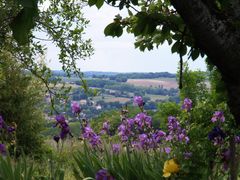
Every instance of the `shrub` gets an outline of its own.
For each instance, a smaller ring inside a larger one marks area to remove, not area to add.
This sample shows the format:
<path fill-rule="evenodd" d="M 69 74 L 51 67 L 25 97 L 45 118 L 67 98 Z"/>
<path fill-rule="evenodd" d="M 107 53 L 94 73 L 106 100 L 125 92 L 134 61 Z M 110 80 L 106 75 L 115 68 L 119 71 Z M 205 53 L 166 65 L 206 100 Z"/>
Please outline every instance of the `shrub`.
<path fill-rule="evenodd" d="M 42 144 L 43 140 L 40 133 L 43 127 L 44 117 L 42 109 L 43 98 L 42 89 L 42 85 L 28 73 L 14 60 L 10 53 L 6 52 L 1 52 L 0 57 L 1 61 L 0 68 L 0 79 L 1 77 L 0 86 L 0 113 L 8 124 L 15 122 L 17 126 L 16 133 L 16 146 L 19 153 L 23 150 L 27 154 L 37 154 L 35 153 L 42 154 Z"/>

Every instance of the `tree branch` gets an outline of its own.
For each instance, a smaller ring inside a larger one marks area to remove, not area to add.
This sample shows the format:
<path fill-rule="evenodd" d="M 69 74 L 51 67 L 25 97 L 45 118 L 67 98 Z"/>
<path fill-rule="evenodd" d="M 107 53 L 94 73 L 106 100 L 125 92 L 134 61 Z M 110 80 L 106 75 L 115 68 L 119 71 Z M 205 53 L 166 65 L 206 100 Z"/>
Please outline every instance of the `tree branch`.
<path fill-rule="evenodd" d="M 238 31 L 234 31 L 225 21 L 217 19 L 215 15 L 211 14 L 209 8 L 200 0 L 186 0 L 188 1 L 171 0 L 172 4 L 176 9 L 190 29 L 198 45 L 208 56 L 212 60 L 213 64 L 217 66 L 220 71 L 225 79 L 229 81 L 235 81 L 236 79 L 240 82 L 239 75 L 240 77 L 240 61 L 235 61 L 238 60 L 240 56 L 240 51 L 238 51 L 240 48 L 239 39 L 240 41 L 240 34 Z M 231 74 L 228 72 L 234 72 Z"/>

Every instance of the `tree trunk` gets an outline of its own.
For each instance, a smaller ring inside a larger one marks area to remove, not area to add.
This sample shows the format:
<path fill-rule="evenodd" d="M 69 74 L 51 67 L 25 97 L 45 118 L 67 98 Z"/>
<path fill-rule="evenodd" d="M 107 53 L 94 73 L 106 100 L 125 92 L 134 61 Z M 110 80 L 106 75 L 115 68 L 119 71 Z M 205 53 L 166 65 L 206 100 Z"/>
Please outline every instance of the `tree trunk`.
<path fill-rule="evenodd" d="M 197 45 L 202 51 L 206 53 L 212 64 L 213 64 L 217 67 L 221 74 L 226 86 L 228 94 L 228 103 L 230 110 L 234 117 L 236 123 L 236 127 L 240 127 L 240 31 L 232 25 L 235 19 L 239 19 L 240 15 L 240 5 L 239 1 L 235 0 L 229 0 L 232 4 L 232 11 L 229 10 L 228 19 L 219 18 L 217 13 L 216 15 L 210 6 L 209 5 L 213 1 L 203 0 L 170 0 L 172 4 L 181 16 L 193 35 Z M 237 158 L 236 151 L 236 147 L 233 136 L 230 141 L 231 158 L 230 167 L 230 180 L 238 180 L 238 175 L 239 159 Z"/>
<path fill-rule="evenodd" d="M 230 180 L 237 180 L 238 178 L 238 173 L 239 163 L 239 159 L 237 153 L 236 147 L 235 138 L 233 135 L 231 138 L 230 136 Z"/>
<path fill-rule="evenodd" d="M 197 45 L 202 51 L 206 53 L 210 60 L 219 70 L 226 85 L 228 93 L 228 104 L 231 111 L 234 116 L 237 127 L 240 125 L 240 42 L 240 32 L 233 27 L 229 26 L 229 21 L 225 20 L 219 19 L 216 14 L 213 14 L 208 6 L 204 2 L 207 0 L 186 0 L 182 1 L 178 0 L 171 0 L 171 2 L 177 11 L 181 16 L 191 31 L 196 41 Z"/>

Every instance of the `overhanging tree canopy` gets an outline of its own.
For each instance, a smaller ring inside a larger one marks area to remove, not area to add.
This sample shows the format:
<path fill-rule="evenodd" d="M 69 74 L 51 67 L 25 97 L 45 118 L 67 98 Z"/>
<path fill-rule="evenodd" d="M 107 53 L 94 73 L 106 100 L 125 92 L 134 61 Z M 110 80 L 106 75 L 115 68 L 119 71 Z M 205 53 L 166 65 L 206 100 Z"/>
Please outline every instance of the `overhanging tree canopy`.
<path fill-rule="evenodd" d="M 162 44 L 167 41 L 172 47 L 172 53 L 179 53 L 181 61 L 184 54 L 194 60 L 201 56 L 206 55 L 209 62 L 217 67 L 222 76 L 222 79 L 225 83 L 228 93 L 228 104 L 235 119 L 237 125 L 240 125 L 240 52 L 240 2 L 237 0 L 187 0 L 183 1 L 177 0 L 149 0 L 145 1 L 131 0 L 108 0 L 105 2 L 110 5 L 118 7 L 121 11 L 124 7 L 128 9 L 128 17 L 124 18 L 118 15 L 115 17 L 114 21 L 105 28 L 105 35 L 110 36 L 121 36 L 123 32 L 123 28 L 126 28 L 127 32 L 135 34 L 136 39 L 135 46 L 142 51 L 146 49 L 150 50 Z M 99 9 L 104 1 L 102 0 L 88 0 L 89 5 L 96 5 Z"/>
<path fill-rule="evenodd" d="M 46 42 L 50 42 L 59 48 L 58 56 L 58 60 L 62 65 L 62 69 L 69 75 L 74 74 L 82 79 L 82 74 L 76 65 L 77 61 L 87 58 L 93 54 L 93 49 L 91 45 L 91 40 L 84 37 L 84 31 L 89 21 L 85 19 L 81 11 L 84 5 L 83 1 L 67 0 L 0 0 L 0 53 L 5 51 L 9 52 L 13 55 L 15 60 L 19 61 L 24 67 L 26 69 L 30 71 L 36 76 L 42 80 L 46 86 L 48 86 L 51 75 L 51 70 L 41 61 L 44 56 L 46 48 Z M 65 92 L 61 93 L 53 88 L 46 87 L 52 98 L 53 97 L 62 96 Z"/>

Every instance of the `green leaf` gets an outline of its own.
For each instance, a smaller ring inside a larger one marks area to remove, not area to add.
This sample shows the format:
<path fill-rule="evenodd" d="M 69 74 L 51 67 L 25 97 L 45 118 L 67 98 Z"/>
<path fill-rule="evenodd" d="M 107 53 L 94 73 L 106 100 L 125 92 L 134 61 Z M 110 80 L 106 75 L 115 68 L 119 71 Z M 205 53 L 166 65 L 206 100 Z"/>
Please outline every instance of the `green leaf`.
<path fill-rule="evenodd" d="M 133 14 L 128 8 L 128 14 L 129 16 L 133 16 Z"/>
<path fill-rule="evenodd" d="M 187 46 L 186 45 L 182 45 L 179 50 L 179 53 L 182 55 L 180 56 L 184 56 L 187 52 Z"/>
<path fill-rule="evenodd" d="M 116 22 L 109 24 L 104 30 L 104 31 L 105 36 L 109 36 L 116 37 L 114 36 L 120 37 L 122 35 L 123 31 L 123 29 L 119 23 L 114 23 Z"/>
<path fill-rule="evenodd" d="M 134 5 L 138 5 L 138 0 L 131 0 L 132 4 Z"/>
<path fill-rule="evenodd" d="M 157 44 L 162 44 L 165 40 L 164 36 L 161 35 L 163 34 L 157 34 L 153 36 L 153 42 Z"/>
<path fill-rule="evenodd" d="M 101 8 L 104 2 L 104 0 L 97 0 L 96 2 L 96 6 L 99 10 Z"/>
<path fill-rule="evenodd" d="M 23 45 L 27 43 L 29 39 L 29 35 L 32 28 L 34 28 L 35 24 L 34 18 L 35 20 L 36 16 L 37 18 L 38 12 L 36 8 L 23 8 L 13 20 L 11 24 L 10 24 L 13 34 L 13 36 L 17 42 L 21 45 Z"/>
<path fill-rule="evenodd" d="M 88 5 L 91 6 L 95 5 L 97 2 L 97 0 L 88 0 Z"/>
<path fill-rule="evenodd" d="M 147 23 L 148 23 L 147 13 L 141 12 L 140 12 L 136 14 L 136 21 L 133 27 L 133 32 L 135 36 L 141 35 L 143 32 L 145 28 Z"/>
<path fill-rule="evenodd" d="M 171 52 L 174 53 L 179 51 L 180 43 L 179 41 L 176 41 L 173 45 L 171 49 Z"/>
<path fill-rule="evenodd" d="M 199 54 L 199 50 L 195 49 L 193 49 L 191 53 L 191 56 L 192 60 L 196 60 L 199 56 L 200 52 Z"/>
<path fill-rule="evenodd" d="M 137 13 L 135 17 L 136 17 L 136 19 L 133 26 L 133 32 L 135 36 L 144 35 L 152 35 L 152 34 L 156 29 L 155 14 L 150 14 L 150 15 L 145 12 L 141 12 Z"/>
<path fill-rule="evenodd" d="M 18 0 L 19 5 L 20 4 L 25 8 L 37 8 L 38 0 Z"/>
<path fill-rule="evenodd" d="M 122 10 L 126 2 L 126 0 L 121 0 L 118 6 L 120 10 Z"/>

